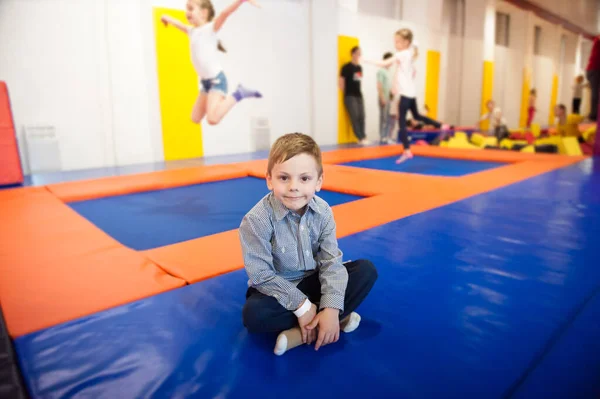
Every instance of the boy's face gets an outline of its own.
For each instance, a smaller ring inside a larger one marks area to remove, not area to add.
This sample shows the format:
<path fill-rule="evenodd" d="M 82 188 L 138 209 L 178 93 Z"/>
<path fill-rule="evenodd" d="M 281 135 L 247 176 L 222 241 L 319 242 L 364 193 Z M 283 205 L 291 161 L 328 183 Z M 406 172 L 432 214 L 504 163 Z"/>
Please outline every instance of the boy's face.
<path fill-rule="evenodd" d="M 288 209 L 301 214 L 303 213 L 307 204 L 321 188 L 322 184 L 322 177 L 318 174 L 317 163 L 313 156 L 304 153 L 291 158 L 285 162 L 274 165 L 270 175 L 267 175 L 267 183 L 268 187 L 274 194 Z"/>

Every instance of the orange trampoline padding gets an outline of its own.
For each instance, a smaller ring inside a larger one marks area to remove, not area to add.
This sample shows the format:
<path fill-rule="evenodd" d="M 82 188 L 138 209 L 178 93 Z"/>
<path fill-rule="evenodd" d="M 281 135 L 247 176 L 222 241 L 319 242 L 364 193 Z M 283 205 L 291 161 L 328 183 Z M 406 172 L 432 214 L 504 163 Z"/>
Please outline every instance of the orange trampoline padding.
<path fill-rule="evenodd" d="M 23 189 L 0 192 L 0 271 L 0 301 L 10 336 L 16 337 L 80 317 L 94 313 L 185 285 L 184 281 L 170 275 L 139 253 L 124 247 L 69 208 L 45 189 Z"/>
<path fill-rule="evenodd" d="M 237 229 L 175 244 L 144 251 L 145 256 L 160 266 L 170 274 L 180 278 L 191 284 L 238 269 L 243 266 L 242 252 Z"/>
<path fill-rule="evenodd" d="M 47 186 L 52 193 L 65 202 L 81 201 L 148 191 L 172 188 L 189 185 L 224 180 L 244 177 L 248 175 L 244 167 L 233 164 L 231 165 L 219 165 L 194 167 L 177 169 L 131 175 L 110 177 L 99 179 L 52 184 Z"/>
<path fill-rule="evenodd" d="M 396 220 L 433 209 L 471 196 L 523 180 L 579 161 L 579 157 L 553 157 L 554 161 L 531 161 L 516 163 L 462 177 L 450 178 L 381 171 L 334 165 L 324 165 L 324 188 L 348 193 L 371 196 L 370 197 L 332 207 L 336 219 L 338 239 L 356 233 Z M 182 279 L 191 284 L 244 267 L 237 229 L 231 231 L 150 250 L 144 251 L 144 255 L 169 273 Z M 254 161 L 246 170 L 251 176 L 264 177 L 265 165 Z"/>
<path fill-rule="evenodd" d="M 524 153 L 520 152 L 496 150 L 488 150 L 460 149 L 431 146 L 414 146 L 410 148 L 414 155 L 419 156 L 465 160 L 490 162 L 511 163 L 521 162 L 533 160 L 538 161 L 547 161 L 556 160 L 565 157 L 564 155 L 552 154 Z M 381 158 L 399 155 L 404 151 L 402 145 L 389 145 L 391 146 L 341 149 L 323 153 L 323 162 L 329 164 L 337 164 L 377 158 Z"/>
<path fill-rule="evenodd" d="M 14 124 L 7 85 L 4 81 L 0 81 L 0 186 L 5 185 L 19 184 L 23 183 L 23 175 L 15 131 Z"/>
<path fill-rule="evenodd" d="M 465 176 L 457 180 L 455 190 L 459 191 L 466 196 L 474 195 L 486 192 L 506 186 L 538 175 L 552 171 L 581 161 L 585 157 L 574 157 L 562 156 L 552 161 L 532 161 L 522 162 Z"/>

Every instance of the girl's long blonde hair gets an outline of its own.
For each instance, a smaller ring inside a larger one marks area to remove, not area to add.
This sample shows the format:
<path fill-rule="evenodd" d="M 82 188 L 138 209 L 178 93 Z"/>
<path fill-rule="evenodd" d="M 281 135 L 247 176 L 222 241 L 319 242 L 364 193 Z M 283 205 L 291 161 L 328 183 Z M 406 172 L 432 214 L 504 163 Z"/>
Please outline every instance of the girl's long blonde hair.
<path fill-rule="evenodd" d="M 201 9 L 206 9 L 208 12 L 208 22 L 212 21 L 215 16 L 215 10 L 211 0 L 193 0 L 200 8 Z M 221 52 L 226 52 L 226 50 L 223 46 L 220 40 L 218 42 L 218 50 L 223 51 Z"/>
<path fill-rule="evenodd" d="M 396 35 L 406 40 L 411 44 L 412 44 L 414 35 L 413 36 L 413 32 L 410 29 L 405 28 L 398 30 L 396 33 Z M 416 59 L 418 56 L 418 49 L 416 46 L 414 49 L 414 57 L 412 58 Z"/>

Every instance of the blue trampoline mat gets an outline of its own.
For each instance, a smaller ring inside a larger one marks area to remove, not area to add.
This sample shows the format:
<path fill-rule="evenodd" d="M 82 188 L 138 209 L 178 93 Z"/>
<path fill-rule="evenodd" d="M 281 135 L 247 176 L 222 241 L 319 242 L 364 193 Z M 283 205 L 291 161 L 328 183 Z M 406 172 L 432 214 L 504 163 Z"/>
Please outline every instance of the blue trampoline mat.
<path fill-rule="evenodd" d="M 398 165 L 394 163 L 399 156 L 380 158 L 343 163 L 342 165 L 381 170 L 429 175 L 446 176 L 462 176 L 506 165 L 504 163 L 449 159 L 443 158 L 427 157 L 415 156 L 413 159 Z"/>
<path fill-rule="evenodd" d="M 581 169 L 568 168 L 366 231 L 340 240 L 346 259 L 369 258 L 379 270 L 379 281 L 358 310 L 362 316 L 361 327 L 351 334 L 342 334 L 340 341 L 317 352 L 309 347 L 299 347 L 279 358 L 272 354 L 275 335 L 249 336 L 240 322 L 247 278 L 241 270 L 15 339 L 15 346 L 27 385 L 33 397 L 155 397 L 244 398 L 248 397 L 451 398 L 557 397 L 567 391 L 570 397 L 597 397 L 599 393 L 600 347 L 597 342 L 599 301 L 597 293 L 600 282 L 600 255 L 595 244 L 600 232 L 600 173 L 593 178 Z M 539 188 L 564 185 L 570 189 L 550 198 Z"/>
<path fill-rule="evenodd" d="M 72 208 L 122 244 L 136 250 L 144 250 L 177 243 L 238 228 L 244 215 L 268 192 L 265 180 L 251 177 L 241 178 L 168 189 L 69 203 Z M 363 197 L 323 190 L 317 194 L 332 206 L 356 200 Z"/>

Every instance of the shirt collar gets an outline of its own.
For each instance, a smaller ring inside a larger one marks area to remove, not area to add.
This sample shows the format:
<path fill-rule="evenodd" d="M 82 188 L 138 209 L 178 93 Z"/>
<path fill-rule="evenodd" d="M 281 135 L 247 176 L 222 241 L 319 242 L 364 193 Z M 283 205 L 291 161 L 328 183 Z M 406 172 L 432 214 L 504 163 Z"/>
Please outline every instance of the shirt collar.
<path fill-rule="evenodd" d="M 270 202 L 272 206 L 277 220 L 279 221 L 283 219 L 287 214 L 292 212 L 271 192 L 270 198 Z M 317 203 L 314 196 L 308 203 L 308 208 L 314 212 L 320 214 L 322 213 L 321 207 Z"/>

